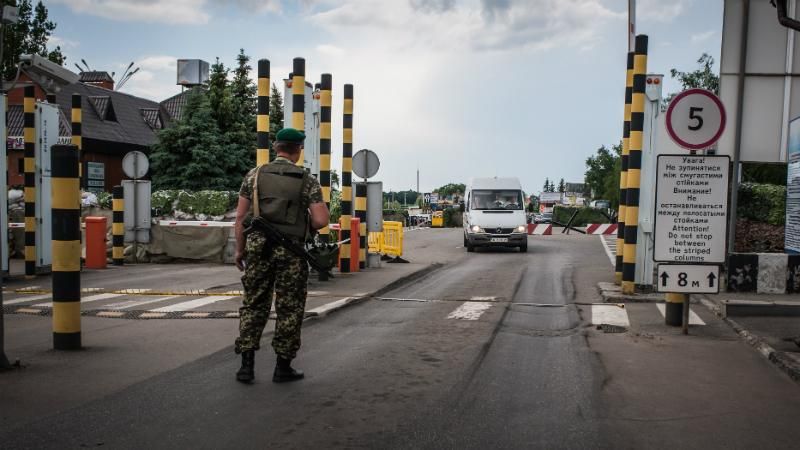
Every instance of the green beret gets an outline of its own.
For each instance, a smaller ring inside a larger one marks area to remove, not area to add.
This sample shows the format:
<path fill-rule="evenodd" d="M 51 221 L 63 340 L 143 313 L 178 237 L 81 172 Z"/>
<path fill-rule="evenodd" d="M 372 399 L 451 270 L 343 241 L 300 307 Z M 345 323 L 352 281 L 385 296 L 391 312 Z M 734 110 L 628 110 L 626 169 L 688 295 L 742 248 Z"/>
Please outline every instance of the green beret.
<path fill-rule="evenodd" d="M 295 143 L 302 143 L 305 138 L 304 132 L 298 130 L 293 128 L 284 128 L 277 132 L 276 136 L 276 140 L 279 141 Z"/>

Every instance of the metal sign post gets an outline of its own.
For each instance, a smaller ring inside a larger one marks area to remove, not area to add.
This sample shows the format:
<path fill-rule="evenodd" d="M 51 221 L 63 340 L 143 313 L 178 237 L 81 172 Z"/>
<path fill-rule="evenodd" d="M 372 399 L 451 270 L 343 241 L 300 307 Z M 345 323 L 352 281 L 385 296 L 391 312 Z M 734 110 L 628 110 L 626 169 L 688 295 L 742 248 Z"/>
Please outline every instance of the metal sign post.
<path fill-rule="evenodd" d="M 143 152 L 133 151 L 126 154 L 122 162 L 123 173 L 134 180 L 123 180 L 124 200 L 132 199 L 132 208 L 127 205 L 124 209 L 125 241 L 133 243 L 133 262 L 138 263 L 138 243 L 149 243 L 151 191 L 150 181 L 141 180 L 149 170 L 149 160 Z"/>
<path fill-rule="evenodd" d="M 666 130 L 676 144 L 691 151 L 691 155 L 659 155 L 657 165 L 654 261 L 672 264 L 658 266 L 659 280 L 657 284 L 659 291 L 666 293 L 665 321 L 667 325 L 682 325 L 684 334 L 688 334 L 690 296 L 685 294 L 718 291 L 719 277 L 719 265 L 725 262 L 727 245 L 729 173 L 730 159 L 726 156 L 696 155 L 695 151 L 708 149 L 717 142 L 725 129 L 726 119 L 725 109 L 718 97 L 709 91 L 698 89 L 691 89 L 678 94 L 672 101 L 666 113 Z"/>
<path fill-rule="evenodd" d="M 382 192 L 376 201 L 370 201 L 369 183 L 368 179 L 374 177 L 377 173 L 380 167 L 380 161 L 376 153 L 368 149 L 362 149 L 355 153 L 352 158 L 352 168 L 355 175 L 363 178 L 363 182 L 357 183 L 354 192 L 355 215 L 360 219 L 360 228 L 358 232 L 359 236 L 361 257 L 360 263 L 363 262 L 363 267 L 378 267 L 381 256 L 377 255 L 377 259 L 369 254 L 368 249 L 368 233 L 372 231 L 368 225 L 368 218 L 373 215 L 373 211 L 376 207 L 380 209 L 382 216 Z"/>

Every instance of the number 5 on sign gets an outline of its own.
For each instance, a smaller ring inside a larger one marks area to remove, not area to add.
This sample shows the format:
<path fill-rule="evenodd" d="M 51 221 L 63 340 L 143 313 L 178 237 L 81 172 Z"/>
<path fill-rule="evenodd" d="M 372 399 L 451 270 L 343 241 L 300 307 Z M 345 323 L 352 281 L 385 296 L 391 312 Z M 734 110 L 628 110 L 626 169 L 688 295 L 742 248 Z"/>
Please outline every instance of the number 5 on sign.
<path fill-rule="evenodd" d="M 710 91 L 699 89 L 690 89 L 680 93 L 671 101 L 667 110 L 666 121 L 667 132 L 676 144 L 689 150 L 701 150 L 709 148 L 716 143 L 724 131 L 726 123 L 726 115 L 724 106 L 718 97 Z"/>

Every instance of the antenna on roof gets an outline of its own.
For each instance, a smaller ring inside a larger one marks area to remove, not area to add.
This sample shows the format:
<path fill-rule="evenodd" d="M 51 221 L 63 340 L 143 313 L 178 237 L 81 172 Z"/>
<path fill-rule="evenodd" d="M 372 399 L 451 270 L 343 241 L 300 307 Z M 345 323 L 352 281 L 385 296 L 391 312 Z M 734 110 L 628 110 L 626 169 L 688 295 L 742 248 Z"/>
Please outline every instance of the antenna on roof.
<path fill-rule="evenodd" d="M 85 71 L 76 63 L 75 62 L 75 67 L 80 71 L 78 72 L 82 73 Z"/>
<path fill-rule="evenodd" d="M 127 68 L 125 70 L 120 78 L 120 81 L 125 78 L 128 73 L 128 72 L 132 67 L 134 64 L 134 62 L 131 62 Z"/>
<path fill-rule="evenodd" d="M 132 77 L 134 75 L 140 70 L 140 67 L 137 67 L 136 69 L 129 73 L 123 78 L 120 81 L 117 86 L 115 90 L 120 90 Z"/>
<path fill-rule="evenodd" d="M 81 61 L 87 69 L 88 71 L 92 71 L 92 70 L 88 65 L 85 60 L 86 59 L 81 59 Z"/>

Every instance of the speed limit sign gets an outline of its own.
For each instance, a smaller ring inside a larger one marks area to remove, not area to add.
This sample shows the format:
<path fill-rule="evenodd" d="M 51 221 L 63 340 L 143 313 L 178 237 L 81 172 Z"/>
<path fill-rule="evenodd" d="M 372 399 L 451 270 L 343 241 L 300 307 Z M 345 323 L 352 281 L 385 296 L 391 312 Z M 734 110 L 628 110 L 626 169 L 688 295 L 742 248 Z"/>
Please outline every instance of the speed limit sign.
<path fill-rule="evenodd" d="M 712 92 L 702 89 L 690 89 L 680 93 L 670 102 L 666 115 L 666 125 L 668 133 L 675 143 L 684 148 L 691 150 L 702 150 L 710 147 L 717 142 L 725 129 L 726 121 L 726 115 L 724 107 L 720 99 Z"/>

